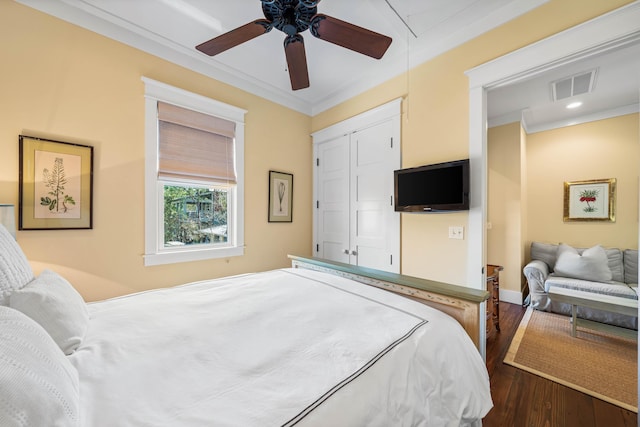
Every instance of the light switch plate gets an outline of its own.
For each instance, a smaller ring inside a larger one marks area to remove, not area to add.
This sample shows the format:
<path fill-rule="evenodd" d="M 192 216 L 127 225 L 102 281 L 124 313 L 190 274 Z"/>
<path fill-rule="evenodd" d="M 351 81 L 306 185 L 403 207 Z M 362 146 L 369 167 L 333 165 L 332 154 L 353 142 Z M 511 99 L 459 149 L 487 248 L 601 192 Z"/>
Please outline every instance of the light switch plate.
<path fill-rule="evenodd" d="M 464 238 L 464 227 L 460 226 L 450 226 L 449 229 L 449 238 L 452 239 L 458 239 L 463 240 Z"/>

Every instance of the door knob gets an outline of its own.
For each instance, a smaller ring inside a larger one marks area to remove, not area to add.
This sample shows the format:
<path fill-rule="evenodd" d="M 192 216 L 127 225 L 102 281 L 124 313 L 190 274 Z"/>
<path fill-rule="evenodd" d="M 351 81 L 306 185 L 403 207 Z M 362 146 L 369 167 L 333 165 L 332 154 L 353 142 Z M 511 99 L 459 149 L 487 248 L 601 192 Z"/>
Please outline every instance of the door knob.
<path fill-rule="evenodd" d="M 343 251 L 345 252 L 343 253 L 348 255 L 349 254 L 349 250 L 347 249 L 346 249 Z"/>
<path fill-rule="evenodd" d="M 351 253 L 353 256 L 357 256 L 357 252 L 354 250 L 352 250 Z"/>

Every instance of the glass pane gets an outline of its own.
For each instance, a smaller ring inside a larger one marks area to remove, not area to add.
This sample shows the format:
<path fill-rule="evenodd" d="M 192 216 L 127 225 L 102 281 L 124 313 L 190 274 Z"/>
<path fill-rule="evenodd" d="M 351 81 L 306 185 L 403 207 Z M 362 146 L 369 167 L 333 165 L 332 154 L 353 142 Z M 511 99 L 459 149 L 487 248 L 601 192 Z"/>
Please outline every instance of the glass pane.
<path fill-rule="evenodd" d="M 164 185 L 164 247 L 205 244 L 223 244 L 228 242 L 227 230 L 228 220 L 227 206 L 228 192 L 226 188 L 209 188 L 198 186 Z"/>

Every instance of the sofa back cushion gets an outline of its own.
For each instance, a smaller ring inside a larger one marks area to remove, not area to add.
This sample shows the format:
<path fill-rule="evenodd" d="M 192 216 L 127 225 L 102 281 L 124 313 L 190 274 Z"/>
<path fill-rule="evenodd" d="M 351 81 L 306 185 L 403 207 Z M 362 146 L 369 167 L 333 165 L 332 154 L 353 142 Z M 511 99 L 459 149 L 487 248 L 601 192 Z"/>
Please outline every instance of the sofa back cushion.
<path fill-rule="evenodd" d="M 558 245 L 539 242 L 532 242 L 531 247 L 531 260 L 539 260 L 545 262 L 548 266 L 550 271 L 553 271 L 556 261 Z"/>
<path fill-rule="evenodd" d="M 605 252 L 607 256 L 609 268 L 612 274 L 612 280 L 618 282 L 625 282 L 625 274 L 623 256 L 623 251 L 617 248 L 605 248 Z"/>
<path fill-rule="evenodd" d="M 610 280 L 627 283 L 626 266 L 625 261 L 623 261 L 623 251 L 617 248 L 605 248 L 609 269 L 613 277 Z M 554 271 L 557 258 L 559 245 L 539 242 L 532 242 L 531 247 L 531 259 L 536 259 L 545 262 L 549 267 L 550 271 Z M 587 248 L 576 248 L 578 254 L 582 254 Z M 637 277 L 637 265 L 636 268 L 636 274 L 632 277 Z M 637 264 L 637 256 L 636 258 L 636 266 Z"/>
<path fill-rule="evenodd" d="M 624 251 L 624 283 L 631 284 L 638 285 L 638 250 L 628 249 Z"/>

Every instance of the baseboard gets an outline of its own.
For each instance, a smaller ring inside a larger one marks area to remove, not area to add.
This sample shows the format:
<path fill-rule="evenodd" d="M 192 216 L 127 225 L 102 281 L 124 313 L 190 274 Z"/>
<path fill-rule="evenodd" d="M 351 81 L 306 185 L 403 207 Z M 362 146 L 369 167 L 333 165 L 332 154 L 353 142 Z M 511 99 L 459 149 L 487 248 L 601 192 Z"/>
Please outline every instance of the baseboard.
<path fill-rule="evenodd" d="M 502 289 L 500 289 L 499 293 L 499 297 L 500 301 L 503 301 L 509 303 L 515 304 L 522 305 L 523 301 L 522 293 L 518 291 L 514 291 Z"/>

